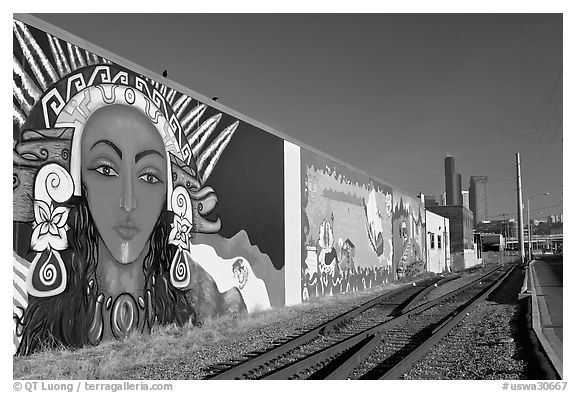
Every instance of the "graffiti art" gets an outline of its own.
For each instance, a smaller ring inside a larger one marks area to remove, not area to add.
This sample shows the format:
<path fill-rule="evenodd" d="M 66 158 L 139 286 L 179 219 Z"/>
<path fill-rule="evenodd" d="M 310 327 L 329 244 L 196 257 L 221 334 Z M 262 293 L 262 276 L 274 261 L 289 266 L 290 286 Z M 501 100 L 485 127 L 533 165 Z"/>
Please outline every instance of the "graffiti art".
<path fill-rule="evenodd" d="M 29 354 L 41 347 L 59 344 L 71 347 L 97 344 L 106 339 L 123 338 L 134 332 L 149 332 L 154 325 L 200 323 L 203 318 L 224 313 L 261 310 L 282 304 L 283 258 L 272 259 L 248 238 L 253 234 L 261 240 L 265 251 L 271 250 L 256 223 L 235 220 L 233 208 L 219 209 L 218 204 L 231 205 L 238 189 L 225 190 L 218 196 L 214 184 L 223 185 L 230 176 L 241 177 L 229 166 L 217 165 L 227 150 L 234 158 L 245 154 L 227 147 L 238 138 L 238 146 L 264 133 L 187 95 L 55 36 L 14 19 L 13 92 L 13 186 L 14 346 L 17 354 Z M 260 190 L 261 208 L 280 203 Z M 283 231 L 268 230 L 269 236 L 283 238 Z M 258 173 L 243 177 L 244 182 L 257 181 Z"/>
<path fill-rule="evenodd" d="M 395 269 L 393 265 L 392 226 L 392 188 L 382 184 L 349 168 L 302 149 L 301 154 L 303 221 L 303 239 L 305 247 L 302 252 L 302 298 L 306 300 L 315 297 L 350 292 L 372 287 L 395 279 Z"/>
<path fill-rule="evenodd" d="M 414 276 L 424 271 L 426 258 L 425 251 L 426 238 L 425 237 L 425 212 L 420 203 L 400 192 L 395 190 L 394 201 L 394 208 L 392 216 L 393 229 L 394 260 L 396 269 L 395 273 L 397 279 Z"/>

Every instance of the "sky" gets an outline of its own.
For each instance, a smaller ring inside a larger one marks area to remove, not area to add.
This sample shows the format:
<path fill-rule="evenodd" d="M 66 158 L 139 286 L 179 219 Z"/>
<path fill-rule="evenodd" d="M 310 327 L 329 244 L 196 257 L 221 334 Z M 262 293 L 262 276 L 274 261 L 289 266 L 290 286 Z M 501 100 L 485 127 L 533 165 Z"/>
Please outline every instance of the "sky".
<path fill-rule="evenodd" d="M 462 174 L 462 188 L 467 190 L 470 175 L 488 176 L 488 217 L 492 219 L 516 217 L 516 153 L 520 152 L 524 201 L 530 196 L 530 217 L 537 219 L 562 212 L 563 142 L 563 14 L 33 14 L 38 17 L 75 35 L 159 74 L 167 69 L 168 78 L 208 97 L 219 96 L 218 102 L 413 194 L 424 193 L 439 196 L 444 190 L 444 158 L 448 153 L 455 158 L 456 172 Z"/>

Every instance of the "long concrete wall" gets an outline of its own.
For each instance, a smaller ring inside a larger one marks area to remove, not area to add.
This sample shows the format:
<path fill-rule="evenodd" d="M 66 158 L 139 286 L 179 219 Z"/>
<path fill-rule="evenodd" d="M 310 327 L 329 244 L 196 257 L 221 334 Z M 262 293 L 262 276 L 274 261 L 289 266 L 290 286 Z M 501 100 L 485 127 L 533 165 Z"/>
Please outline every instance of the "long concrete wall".
<path fill-rule="evenodd" d="M 422 272 L 426 265 L 425 209 L 419 199 L 194 92 L 29 15 L 16 15 L 14 22 L 13 192 L 14 344 L 18 354 L 27 354 L 44 345 L 56 342 L 69 346 L 96 345 L 103 340 L 124 337 L 134 331 L 148 332 L 156 324 L 200 322 L 206 317 L 296 304 L 313 297 L 358 290 Z"/>

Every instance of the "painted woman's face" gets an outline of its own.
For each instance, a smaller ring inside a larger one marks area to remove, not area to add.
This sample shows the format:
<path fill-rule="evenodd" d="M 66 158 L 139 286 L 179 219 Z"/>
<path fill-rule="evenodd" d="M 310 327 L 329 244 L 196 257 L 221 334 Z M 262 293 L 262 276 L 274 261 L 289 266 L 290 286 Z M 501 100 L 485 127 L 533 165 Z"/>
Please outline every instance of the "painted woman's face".
<path fill-rule="evenodd" d="M 123 264 L 128 264 L 136 260 L 145 250 L 148 240 L 157 221 L 165 202 L 167 174 L 166 153 L 163 142 L 158 132 L 148 119 L 136 109 L 121 105 L 112 105 L 97 110 L 90 118 L 85 126 L 82 138 L 82 178 L 87 190 L 87 202 L 97 229 L 105 245 L 116 260 Z"/>

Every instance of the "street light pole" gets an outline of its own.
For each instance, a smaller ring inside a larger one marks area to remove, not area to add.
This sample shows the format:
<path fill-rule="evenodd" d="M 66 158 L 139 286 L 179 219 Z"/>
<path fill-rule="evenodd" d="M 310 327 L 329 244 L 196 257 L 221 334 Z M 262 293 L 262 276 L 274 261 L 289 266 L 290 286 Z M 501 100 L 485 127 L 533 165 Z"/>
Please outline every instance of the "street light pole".
<path fill-rule="evenodd" d="M 516 161 L 517 183 L 517 204 L 518 226 L 518 250 L 521 263 L 525 262 L 524 240 L 523 223 L 523 214 L 522 191 L 521 180 L 520 157 L 520 153 L 516 153 Z"/>
<path fill-rule="evenodd" d="M 529 218 L 530 210 L 530 201 L 531 197 L 527 197 L 527 213 L 528 233 L 528 261 L 530 262 L 532 259 L 532 248 L 531 237 L 531 233 L 530 216 Z"/>

